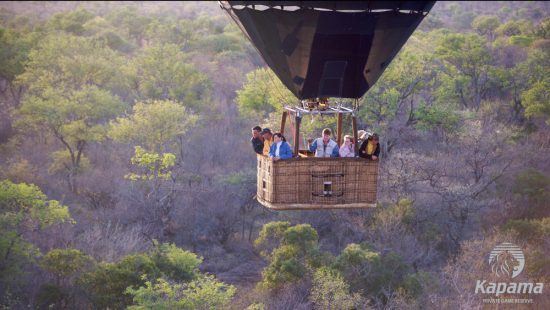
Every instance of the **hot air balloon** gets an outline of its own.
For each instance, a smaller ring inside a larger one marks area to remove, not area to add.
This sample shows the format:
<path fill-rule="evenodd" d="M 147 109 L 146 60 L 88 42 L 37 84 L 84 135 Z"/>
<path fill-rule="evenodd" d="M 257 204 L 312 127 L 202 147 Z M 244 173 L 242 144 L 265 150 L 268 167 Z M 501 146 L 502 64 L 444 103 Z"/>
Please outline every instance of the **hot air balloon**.
<path fill-rule="evenodd" d="M 372 87 L 432 7 L 436 1 L 221 1 L 220 5 L 231 17 L 256 48 L 264 60 L 282 82 L 301 101 L 301 105 L 285 107 L 282 118 L 281 131 L 283 131 L 287 117 L 293 119 L 294 152 L 298 157 L 288 160 L 274 162 L 262 155 L 258 155 L 258 177 L 257 200 L 266 207 L 277 210 L 300 209 L 363 208 L 374 206 L 376 201 L 378 162 L 355 158 L 311 158 L 309 153 L 299 150 L 299 130 L 302 116 L 313 113 L 332 114 L 338 117 L 337 128 L 338 146 L 341 142 L 343 114 L 352 114 L 352 131 L 357 142 L 357 133 L 355 113 L 358 100 Z M 329 98 L 354 98 L 356 103 L 353 108 L 341 106 L 330 107 L 325 100 Z"/>

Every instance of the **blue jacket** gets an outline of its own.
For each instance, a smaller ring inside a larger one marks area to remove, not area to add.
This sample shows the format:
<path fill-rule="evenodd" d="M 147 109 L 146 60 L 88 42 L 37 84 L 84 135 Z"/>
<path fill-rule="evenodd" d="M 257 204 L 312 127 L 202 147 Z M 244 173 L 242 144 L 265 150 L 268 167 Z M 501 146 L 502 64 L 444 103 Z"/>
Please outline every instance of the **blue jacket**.
<path fill-rule="evenodd" d="M 279 155 L 280 159 L 287 159 L 292 158 L 292 152 L 289 144 L 288 143 L 283 141 L 280 147 L 279 151 Z M 275 154 L 277 146 L 275 142 L 274 141 L 270 148 L 269 156 L 271 157 L 275 157 Z"/>

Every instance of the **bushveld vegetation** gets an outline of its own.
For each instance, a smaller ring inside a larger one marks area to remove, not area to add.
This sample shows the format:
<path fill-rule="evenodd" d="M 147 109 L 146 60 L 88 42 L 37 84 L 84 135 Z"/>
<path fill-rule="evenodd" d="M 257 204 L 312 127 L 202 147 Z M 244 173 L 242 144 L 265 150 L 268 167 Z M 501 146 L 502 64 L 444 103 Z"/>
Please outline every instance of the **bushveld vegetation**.
<path fill-rule="evenodd" d="M 382 148 L 377 209 L 353 211 L 269 212 L 254 201 L 256 159 L 249 143 L 249 130 L 256 124 L 276 129 L 283 104 L 297 102 L 262 61 L 256 51 L 215 2 L 66 2 L 3 2 L 0 7 L 0 302 L 3 308 L 41 308 L 72 309 L 100 308 L 161 309 L 365 309 L 370 308 L 441 309 L 481 307 L 481 297 L 473 293 L 476 279 L 491 272 L 486 262 L 491 248 L 502 242 L 513 242 L 523 249 L 527 265 L 519 280 L 549 283 L 550 183 L 550 21 L 546 2 L 438 2 L 374 87 L 360 100 L 359 127 L 380 133 Z M 326 126 L 334 126 L 334 119 L 319 119 L 304 122 L 304 134 L 314 137 Z M 548 294 L 532 296 L 539 307 L 549 306 Z"/>

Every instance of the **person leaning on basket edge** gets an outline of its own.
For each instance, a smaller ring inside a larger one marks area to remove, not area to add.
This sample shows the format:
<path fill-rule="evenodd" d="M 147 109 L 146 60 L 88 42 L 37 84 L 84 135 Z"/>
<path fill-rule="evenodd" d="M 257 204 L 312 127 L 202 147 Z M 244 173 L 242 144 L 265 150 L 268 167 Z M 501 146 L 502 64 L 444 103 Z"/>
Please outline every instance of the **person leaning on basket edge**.
<path fill-rule="evenodd" d="M 264 140 L 263 153 L 263 155 L 268 156 L 269 156 L 270 148 L 273 141 L 273 136 L 271 130 L 268 128 L 264 128 L 261 132 L 261 134 Z"/>
<path fill-rule="evenodd" d="M 379 136 L 375 133 L 373 133 L 373 134 L 367 137 L 363 142 L 359 150 L 359 157 L 360 157 L 372 160 L 378 160 L 379 155 L 380 151 Z"/>
<path fill-rule="evenodd" d="M 312 152 L 315 152 L 315 157 L 339 157 L 339 148 L 337 144 L 331 137 L 332 132 L 329 128 L 325 128 L 322 132 L 322 137 L 318 138 L 311 144 L 312 139 L 307 139 L 310 144 L 309 150 Z"/>
<path fill-rule="evenodd" d="M 258 154 L 263 154 L 264 142 L 264 140 L 260 133 L 261 133 L 262 129 L 260 126 L 255 126 L 252 130 L 252 136 L 250 141 L 252 145 L 254 151 Z"/>
<path fill-rule="evenodd" d="M 270 148 L 269 157 L 273 159 L 274 161 L 288 159 L 292 158 L 292 152 L 290 146 L 286 141 L 285 137 L 280 133 L 275 133 L 273 136 L 273 142 Z"/>

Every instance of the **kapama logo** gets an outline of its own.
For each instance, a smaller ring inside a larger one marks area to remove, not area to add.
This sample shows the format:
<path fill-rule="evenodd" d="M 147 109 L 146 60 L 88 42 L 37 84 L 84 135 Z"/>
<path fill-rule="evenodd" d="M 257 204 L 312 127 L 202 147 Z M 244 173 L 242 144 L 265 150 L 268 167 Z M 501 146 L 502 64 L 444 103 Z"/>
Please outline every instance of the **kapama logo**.
<path fill-rule="evenodd" d="M 493 273 L 500 278 L 501 276 L 514 278 L 520 274 L 524 268 L 525 264 L 525 258 L 521 248 L 511 243 L 504 242 L 494 248 L 490 253 L 489 260 L 489 264 Z"/>

